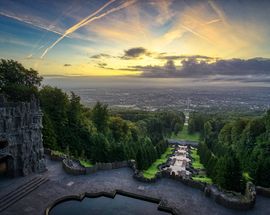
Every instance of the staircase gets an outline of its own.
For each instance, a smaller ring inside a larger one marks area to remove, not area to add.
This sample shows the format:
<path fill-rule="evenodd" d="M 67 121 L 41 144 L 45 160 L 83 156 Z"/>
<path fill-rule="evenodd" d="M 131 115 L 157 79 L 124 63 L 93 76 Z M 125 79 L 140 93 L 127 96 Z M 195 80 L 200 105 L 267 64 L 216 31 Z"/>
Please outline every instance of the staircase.
<path fill-rule="evenodd" d="M 47 182 L 50 179 L 39 177 L 35 177 L 33 178 L 27 182 L 21 185 L 14 190 L 0 197 L 0 213 L 2 212 L 9 207 L 14 204 L 21 199 L 36 189 L 41 185 Z"/>

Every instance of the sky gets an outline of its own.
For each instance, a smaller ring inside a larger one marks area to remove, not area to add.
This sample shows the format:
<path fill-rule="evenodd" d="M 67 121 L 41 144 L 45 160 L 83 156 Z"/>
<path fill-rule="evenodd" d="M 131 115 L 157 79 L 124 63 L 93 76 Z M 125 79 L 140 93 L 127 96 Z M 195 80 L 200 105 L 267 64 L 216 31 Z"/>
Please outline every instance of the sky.
<path fill-rule="evenodd" d="M 230 81 L 265 84 L 270 83 L 270 1 L 266 0 L 137 0 L 60 0 L 56 1 L 44 0 L 0 0 L 0 58 L 17 60 L 27 67 L 35 68 L 42 76 L 120 76 L 154 78 L 192 79 L 212 81 Z"/>

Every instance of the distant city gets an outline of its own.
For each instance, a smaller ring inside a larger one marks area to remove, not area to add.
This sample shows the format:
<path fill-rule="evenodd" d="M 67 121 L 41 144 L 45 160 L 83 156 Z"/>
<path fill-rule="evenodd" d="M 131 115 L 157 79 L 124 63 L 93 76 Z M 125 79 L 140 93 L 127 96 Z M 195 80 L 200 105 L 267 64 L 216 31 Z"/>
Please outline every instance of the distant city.
<path fill-rule="evenodd" d="M 192 110 L 209 111 L 217 110 L 218 111 L 264 111 L 270 107 L 270 97 L 269 88 L 265 87 L 236 87 L 232 88 L 228 87 L 215 87 L 204 87 L 196 88 L 192 87 L 174 88 L 138 88 L 134 89 L 122 88 L 86 88 L 64 89 L 67 91 L 73 91 L 81 97 L 83 103 L 88 106 L 92 106 L 98 101 L 108 104 L 112 108 L 127 108 L 132 109 L 153 111 L 165 109 L 182 110 L 189 108 Z"/>

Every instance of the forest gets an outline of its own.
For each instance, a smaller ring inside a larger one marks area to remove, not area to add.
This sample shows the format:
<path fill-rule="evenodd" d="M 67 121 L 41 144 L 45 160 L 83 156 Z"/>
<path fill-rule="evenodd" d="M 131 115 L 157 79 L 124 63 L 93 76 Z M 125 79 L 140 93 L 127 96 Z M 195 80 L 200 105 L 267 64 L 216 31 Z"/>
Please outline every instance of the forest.
<path fill-rule="evenodd" d="M 270 111 L 269 109 L 266 113 L 261 116 L 251 116 L 239 117 L 223 114 L 208 115 L 199 113 L 192 113 L 190 116 L 188 129 L 190 133 L 196 132 L 200 132 L 201 135 L 198 149 L 201 161 L 205 166 L 208 176 L 212 178 L 213 182 L 228 190 L 239 191 L 243 191 L 247 181 L 251 181 L 257 185 L 265 187 L 270 187 Z"/>
<path fill-rule="evenodd" d="M 81 104 L 80 97 L 71 92 L 67 93 L 58 88 L 47 86 L 41 86 L 42 78 L 36 70 L 24 68 L 22 64 L 15 61 L 1 59 L 0 64 L 0 93 L 5 95 L 9 101 L 29 101 L 33 95 L 39 98 L 43 115 L 43 139 L 44 147 L 67 154 L 74 157 L 92 162 L 90 163 L 120 161 L 131 159 L 136 160 L 138 169 L 145 170 L 163 154 L 168 148 L 167 138 L 177 133 L 183 129 L 185 117 L 181 111 L 163 111 L 149 112 L 132 110 L 128 111 L 120 111 L 110 110 L 108 106 L 99 102 L 93 107 L 87 107 Z M 204 166 L 207 174 L 214 183 L 225 189 L 243 192 L 246 181 L 251 181 L 258 185 L 270 188 L 270 110 L 261 116 L 255 115 L 244 115 L 240 113 L 218 113 L 210 114 L 195 112 L 190 113 L 188 127 L 188 133 L 200 133 L 200 138 L 198 150 L 201 162 Z"/>
<path fill-rule="evenodd" d="M 76 158 L 80 158 L 84 160 L 88 160 L 92 163 L 99 162 L 109 162 L 133 159 L 137 160 L 137 168 L 141 170 L 147 169 L 150 165 L 164 153 L 169 146 L 165 138 L 182 129 L 185 120 L 183 112 L 133 112 L 119 113 L 110 111 L 107 105 L 97 102 L 95 106 L 91 108 L 82 105 L 79 97 L 72 92 L 68 93 L 62 91 L 61 89 L 49 86 L 41 86 L 42 77 L 38 75 L 37 71 L 25 68 L 18 62 L 11 60 L 1 60 L 0 65 L 0 91 L 5 94 L 10 101 L 28 101 L 33 95 L 39 98 L 43 114 L 43 141 L 44 147 L 60 152 L 65 153 Z"/>

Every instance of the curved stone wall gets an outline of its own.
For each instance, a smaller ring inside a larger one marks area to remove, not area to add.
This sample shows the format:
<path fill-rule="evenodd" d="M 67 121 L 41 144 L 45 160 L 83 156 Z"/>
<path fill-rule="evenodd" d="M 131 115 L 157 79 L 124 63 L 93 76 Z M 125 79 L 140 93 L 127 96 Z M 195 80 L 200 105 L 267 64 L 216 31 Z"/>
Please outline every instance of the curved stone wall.
<path fill-rule="evenodd" d="M 129 161 L 125 161 L 109 163 L 97 163 L 91 167 L 84 167 L 79 164 L 79 161 L 66 159 L 63 159 L 62 162 L 63 168 L 67 173 L 75 175 L 79 175 L 90 174 L 95 172 L 99 170 L 109 170 L 126 167 L 130 167 L 130 163 Z M 72 165 L 72 163 L 75 164 L 77 165 Z"/>
<path fill-rule="evenodd" d="M 257 194 L 261 195 L 265 197 L 270 197 L 270 188 L 260 187 L 262 186 L 256 186 L 256 190 Z"/>
<path fill-rule="evenodd" d="M 75 161 L 67 159 L 63 159 L 62 164 L 63 168 L 68 174 L 77 175 L 84 175 L 86 172 L 85 168 L 82 167 Z"/>
<path fill-rule="evenodd" d="M 112 192 L 108 190 L 109 191 L 94 193 L 81 193 L 83 194 L 75 195 L 65 196 L 56 200 L 45 209 L 45 215 L 49 215 L 52 208 L 61 203 L 62 202 L 70 200 L 77 200 L 81 201 L 86 197 L 90 197 L 92 198 L 106 196 L 104 197 L 114 198 L 117 194 L 125 196 L 132 198 L 138 199 L 158 204 L 158 206 L 157 208 L 162 211 L 168 212 L 174 215 L 178 214 L 174 208 L 172 208 L 168 207 L 166 202 L 159 199 L 134 193 L 127 192 L 122 190 L 116 190 Z"/>

